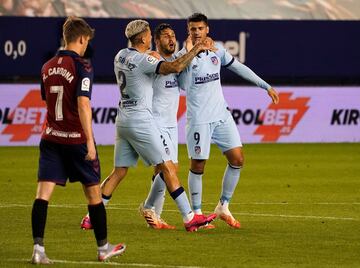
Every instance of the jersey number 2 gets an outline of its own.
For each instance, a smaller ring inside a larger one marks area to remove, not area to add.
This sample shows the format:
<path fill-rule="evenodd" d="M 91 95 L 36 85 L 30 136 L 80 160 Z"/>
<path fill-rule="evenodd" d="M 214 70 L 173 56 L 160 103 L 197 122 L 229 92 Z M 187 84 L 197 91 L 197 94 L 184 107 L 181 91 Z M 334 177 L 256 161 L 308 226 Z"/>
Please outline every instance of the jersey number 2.
<path fill-rule="evenodd" d="M 51 86 L 50 89 L 50 93 L 54 93 L 58 95 L 57 96 L 55 107 L 55 117 L 56 121 L 60 121 L 63 120 L 63 109 L 62 105 L 63 99 L 63 86 Z"/>

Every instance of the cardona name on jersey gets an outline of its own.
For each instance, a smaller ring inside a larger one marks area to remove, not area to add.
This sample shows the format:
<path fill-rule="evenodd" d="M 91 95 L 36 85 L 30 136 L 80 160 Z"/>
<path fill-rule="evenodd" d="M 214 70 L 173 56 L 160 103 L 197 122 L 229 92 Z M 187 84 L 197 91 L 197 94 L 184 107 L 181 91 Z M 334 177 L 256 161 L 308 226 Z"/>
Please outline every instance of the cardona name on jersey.
<path fill-rule="evenodd" d="M 53 67 L 48 69 L 48 75 L 43 74 L 43 83 L 49 76 L 56 75 L 60 75 L 64 77 L 70 84 L 74 78 L 74 75 L 69 71 L 65 68 L 61 67 Z"/>
<path fill-rule="evenodd" d="M 219 80 L 220 76 L 219 73 L 215 73 L 211 74 L 207 74 L 206 76 L 203 76 L 195 77 L 195 84 L 202 84 L 210 82 L 217 80 Z"/>
<path fill-rule="evenodd" d="M 165 83 L 165 88 L 173 88 L 178 87 L 178 82 L 176 78 L 173 79 L 175 80 L 166 80 Z"/>

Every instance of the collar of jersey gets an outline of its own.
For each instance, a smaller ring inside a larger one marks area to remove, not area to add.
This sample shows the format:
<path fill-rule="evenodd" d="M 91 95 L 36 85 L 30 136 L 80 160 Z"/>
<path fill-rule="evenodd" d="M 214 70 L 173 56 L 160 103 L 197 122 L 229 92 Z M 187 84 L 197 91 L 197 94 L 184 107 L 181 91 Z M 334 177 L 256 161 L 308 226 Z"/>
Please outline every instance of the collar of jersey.
<path fill-rule="evenodd" d="M 68 50 L 59 50 L 57 53 L 57 55 L 62 56 L 73 56 L 77 57 L 80 55 L 76 53 L 76 52 Z"/>
<path fill-rule="evenodd" d="M 129 47 L 128 49 L 133 51 L 137 51 L 138 53 L 138 50 L 132 47 Z"/>

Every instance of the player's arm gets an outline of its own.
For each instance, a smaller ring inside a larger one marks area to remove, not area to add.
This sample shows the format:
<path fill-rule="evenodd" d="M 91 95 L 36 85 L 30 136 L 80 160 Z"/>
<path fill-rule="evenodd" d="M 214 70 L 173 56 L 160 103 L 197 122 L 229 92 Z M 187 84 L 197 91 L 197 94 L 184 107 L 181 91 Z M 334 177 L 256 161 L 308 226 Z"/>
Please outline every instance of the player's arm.
<path fill-rule="evenodd" d="M 86 96 L 78 96 L 77 100 L 79 117 L 87 142 L 87 150 L 88 150 L 87 154 L 85 158 L 87 160 L 95 160 L 96 158 L 96 152 L 94 139 L 92 127 L 92 112 L 91 108 L 90 99 Z"/>
<path fill-rule="evenodd" d="M 92 113 L 90 101 L 92 92 L 93 70 L 91 64 L 87 60 L 77 59 L 77 65 L 79 77 L 79 81 L 77 87 L 77 97 L 78 111 L 79 117 L 84 133 L 86 137 L 87 149 L 88 151 L 85 157 L 86 160 L 96 160 L 96 151 L 93 132 L 92 127 Z"/>
<path fill-rule="evenodd" d="M 204 50 L 212 50 L 213 48 L 213 43 L 211 39 L 207 38 L 206 40 L 195 45 L 194 46 L 189 52 L 178 58 L 174 61 L 170 62 L 160 62 L 158 68 L 157 73 L 165 75 L 172 73 L 180 73 L 188 65 L 197 54 Z"/>
<path fill-rule="evenodd" d="M 272 100 L 273 103 L 276 104 L 279 102 L 279 98 L 278 94 L 275 89 L 270 86 L 267 82 L 262 79 L 254 72 L 248 67 L 245 65 L 241 63 L 234 58 L 230 61 L 231 62 L 224 67 L 226 67 L 243 78 L 264 89 L 265 89 Z"/>

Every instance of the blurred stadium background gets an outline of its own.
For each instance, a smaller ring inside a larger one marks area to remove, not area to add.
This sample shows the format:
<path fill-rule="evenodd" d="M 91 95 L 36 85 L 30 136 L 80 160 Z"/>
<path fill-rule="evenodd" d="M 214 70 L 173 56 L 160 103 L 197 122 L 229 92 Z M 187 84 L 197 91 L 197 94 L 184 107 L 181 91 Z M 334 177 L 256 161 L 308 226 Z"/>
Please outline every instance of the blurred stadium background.
<path fill-rule="evenodd" d="M 132 172 L 110 207 L 110 232 L 117 230 L 129 245 L 129 252 L 117 264 L 125 266 L 176 267 L 182 266 L 225 267 L 360 267 L 359 249 L 360 116 L 360 1 L 354 0 L 167 0 L 0 0 L 0 193 L 0 218 L 7 220 L 1 227 L 0 267 L 25 267 L 25 258 L 30 257 L 31 243 L 29 219 L 37 169 L 37 149 L 45 113 L 45 104 L 40 100 L 39 86 L 41 65 L 62 46 L 61 27 L 65 17 L 70 15 L 83 16 L 96 31 L 89 53 L 95 69 L 95 84 L 93 92 L 93 118 L 95 135 L 100 148 L 103 176 L 110 172 L 112 165 L 112 146 L 114 138 L 114 121 L 119 95 L 113 72 L 113 59 L 118 50 L 128 45 L 124 35 L 125 25 L 134 18 L 143 18 L 149 21 L 152 28 L 163 21 L 172 24 L 176 33 L 180 50 L 187 35 L 186 18 L 194 12 L 201 12 L 209 16 L 210 37 L 224 44 L 228 51 L 275 87 L 280 92 L 280 105 L 272 105 L 266 94 L 227 70 L 222 71 L 224 93 L 237 125 L 244 144 L 255 143 L 246 146 L 247 165 L 234 198 L 234 213 L 245 222 L 243 231 L 237 232 L 221 226 L 208 236 L 204 232 L 191 238 L 181 230 L 170 234 L 150 232 L 139 217 L 133 219 L 137 205 L 145 196 L 152 171 L 141 166 Z M 70 185 L 54 197 L 53 213 L 61 214 L 63 218 L 54 220 L 48 229 L 62 226 L 55 233 L 47 232 L 51 257 L 70 260 L 57 262 L 68 267 L 95 264 L 86 262 L 95 250 L 90 245 L 82 245 L 81 252 L 75 256 L 77 242 L 84 238 L 83 232 L 68 238 L 66 224 L 75 229 L 86 207 L 77 205 L 85 201 L 79 197 L 79 187 Z M 220 153 L 213 150 L 206 174 L 221 177 L 225 163 Z M 217 199 L 220 178 L 206 184 L 205 205 L 210 212 Z M 185 109 L 185 96 L 181 95 L 179 113 L 179 141 L 184 144 Z M 187 163 L 185 145 L 180 145 L 181 182 L 186 185 Z M 179 222 L 172 203 L 164 211 L 172 222 Z M 173 255 L 175 262 L 162 256 L 163 246 Z M 70 240 L 76 245 L 68 247 L 67 241 L 57 244 L 59 240 Z M 220 243 L 223 248 L 221 255 L 217 250 Z M 92 240 L 91 234 L 86 234 L 86 239 Z M 198 256 L 193 260 L 192 249 Z M 226 240 L 230 243 L 226 247 L 222 243 Z M 184 245 L 193 245 L 190 250 Z"/>

